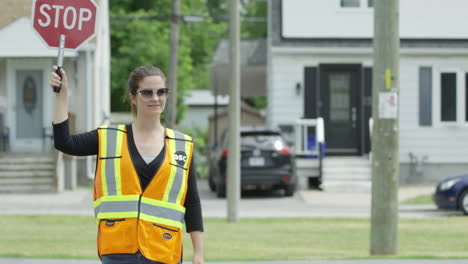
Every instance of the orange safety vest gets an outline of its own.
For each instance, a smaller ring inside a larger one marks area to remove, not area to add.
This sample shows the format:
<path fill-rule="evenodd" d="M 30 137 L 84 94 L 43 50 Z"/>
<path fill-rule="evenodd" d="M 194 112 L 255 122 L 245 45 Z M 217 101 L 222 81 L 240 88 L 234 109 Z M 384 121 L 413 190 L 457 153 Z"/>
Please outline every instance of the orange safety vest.
<path fill-rule="evenodd" d="M 143 192 L 127 146 L 127 133 L 125 125 L 103 126 L 98 128 L 99 142 L 99 148 L 94 189 L 94 201 L 95 215 L 98 225 L 98 236 L 97 240 L 99 257 L 109 254 L 133 254 L 140 251 L 142 255 L 153 261 L 170 264 L 180 262 L 182 258 L 182 233 L 185 211 L 184 203 L 186 195 L 188 175 L 193 149 L 193 145 L 191 137 L 170 129 L 166 129 L 166 151 L 164 159 L 159 169 L 147 187 Z"/>

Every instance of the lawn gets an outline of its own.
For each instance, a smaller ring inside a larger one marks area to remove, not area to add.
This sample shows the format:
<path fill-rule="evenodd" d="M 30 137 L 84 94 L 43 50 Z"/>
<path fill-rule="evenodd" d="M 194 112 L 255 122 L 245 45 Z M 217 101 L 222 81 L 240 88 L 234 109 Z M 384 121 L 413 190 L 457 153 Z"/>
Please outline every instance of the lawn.
<path fill-rule="evenodd" d="M 410 199 L 403 202 L 403 204 L 434 204 L 433 199 L 432 201 L 432 196 L 431 194 L 428 194 L 424 195 L 420 195 Z"/>
<path fill-rule="evenodd" d="M 243 219 L 238 223 L 229 223 L 222 219 L 205 219 L 205 258 L 210 261 L 291 259 L 304 260 L 310 259 L 369 258 L 369 219 L 299 218 L 293 219 Z M 1 216 L 0 221 L 2 228 L 0 235 L 0 256 L 36 257 L 45 258 L 96 258 L 95 240 L 96 226 L 92 217 L 78 216 Z M 422 219 L 401 219 L 399 224 L 399 258 L 468 258 L 468 231 L 465 217 L 450 217 L 448 218 Z M 191 244 L 188 233 L 184 240 L 185 259 L 191 259 L 192 253 Z"/>

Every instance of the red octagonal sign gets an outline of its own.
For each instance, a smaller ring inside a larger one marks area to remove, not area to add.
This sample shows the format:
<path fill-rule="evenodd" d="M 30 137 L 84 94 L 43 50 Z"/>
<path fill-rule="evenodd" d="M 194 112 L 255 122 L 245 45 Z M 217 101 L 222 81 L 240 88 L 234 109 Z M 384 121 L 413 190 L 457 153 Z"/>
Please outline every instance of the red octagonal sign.
<path fill-rule="evenodd" d="M 96 24 L 97 8 L 96 3 L 91 0 L 34 0 L 33 5 L 33 27 L 40 35 L 49 47 L 58 47 L 60 35 L 65 35 L 65 48 L 71 49 L 75 49 L 83 43 L 94 36 Z"/>

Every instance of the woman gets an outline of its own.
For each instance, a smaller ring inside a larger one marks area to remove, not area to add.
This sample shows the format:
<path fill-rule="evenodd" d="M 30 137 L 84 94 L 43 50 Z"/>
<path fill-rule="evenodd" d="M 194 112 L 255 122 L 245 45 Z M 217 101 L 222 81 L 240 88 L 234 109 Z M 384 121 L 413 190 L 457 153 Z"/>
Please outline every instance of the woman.
<path fill-rule="evenodd" d="M 55 73 L 57 66 L 53 67 L 49 84 L 53 87 L 61 86 L 60 92 L 56 94 L 53 126 L 55 147 L 62 152 L 72 155 L 97 155 L 97 164 L 94 185 L 94 204 L 95 214 L 98 225 L 98 254 L 104 264 L 129 264 L 182 263 L 182 231 L 184 220 L 187 230 L 190 234 L 194 251 L 193 264 L 203 264 L 203 243 L 202 238 L 203 226 L 200 201 L 197 190 L 192 138 L 176 131 L 162 127 L 160 116 L 164 110 L 169 91 L 166 87 L 165 77 L 161 70 L 151 65 L 136 68 L 131 74 L 128 83 L 128 94 L 135 119 L 132 124 L 113 126 L 103 126 L 89 132 L 70 136 L 68 120 L 68 85 L 66 73 L 61 69 L 62 79 Z"/>

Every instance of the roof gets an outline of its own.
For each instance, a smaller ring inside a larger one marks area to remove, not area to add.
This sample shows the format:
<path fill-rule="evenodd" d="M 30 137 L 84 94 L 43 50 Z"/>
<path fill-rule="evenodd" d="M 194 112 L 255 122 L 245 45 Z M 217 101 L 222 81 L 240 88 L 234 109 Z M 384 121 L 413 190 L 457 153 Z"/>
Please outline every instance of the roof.
<path fill-rule="evenodd" d="M 266 39 L 243 39 L 240 43 L 240 65 L 243 66 L 266 65 Z M 213 59 L 212 65 L 229 64 L 230 61 L 229 56 L 229 39 L 222 39 L 219 44 Z"/>
<path fill-rule="evenodd" d="M 211 90 L 191 90 L 187 91 L 189 95 L 184 98 L 184 101 L 186 105 L 197 106 L 210 106 L 214 105 L 215 101 L 215 97 L 212 92 Z M 225 95 L 223 96 L 218 94 L 217 99 L 217 104 L 220 105 L 228 105 L 229 101 L 229 96 Z"/>
<path fill-rule="evenodd" d="M 242 96 L 266 96 L 266 70 L 267 52 L 266 39 L 243 39 L 240 43 L 240 75 L 241 81 L 240 83 Z M 211 67 L 212 89 L 217 90 L 219 94 L 228 94 L 230 73 L 229 66 L 229 42 L 227 39 L 223 39 L 219 44 L 213 59 Z"/>
<path fill-rule="evenodd" d="M 32 13 L 31 11 L 32 5 L 32 0 L 2 0 L 2 7 L 0 10 L 0 29 L 6 26 L 15 21 L 21 17 L 28 16 L 30 17 Z"/>
<path fill-rule="evenodd" d="M 57 57 L 57 48 L 50 48 L 40 39 L 39 35 L 33 29 L 30 18 L 26 16 L 19 18 L 10 24 L 0 29 L 0 57 Z M 73 57 L 77 56 L 77 52 L 67 50 L 63 53 L 65 57 Z"/>

